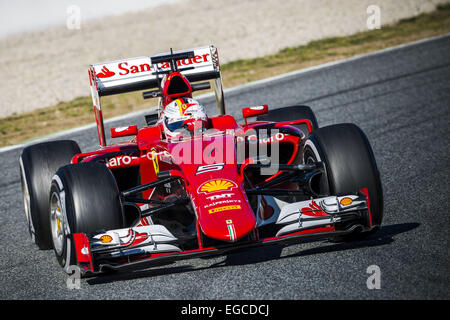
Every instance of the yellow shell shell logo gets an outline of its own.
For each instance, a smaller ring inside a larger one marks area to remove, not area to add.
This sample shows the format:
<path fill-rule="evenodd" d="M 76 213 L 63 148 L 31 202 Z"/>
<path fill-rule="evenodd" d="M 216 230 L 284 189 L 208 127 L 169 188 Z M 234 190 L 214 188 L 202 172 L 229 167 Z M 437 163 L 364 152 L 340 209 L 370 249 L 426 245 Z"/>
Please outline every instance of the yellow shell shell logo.
<path fill-rule="evenodd" d="M 199 192 L 203 192 L 208 193 L 219 191 L 230 190 L 236 187 L 237 187 L 235 183 L 227 180 L 223 180 L 220 179 L 216 180 L 212 180 L 205 183 L 199 188 Z"/>
<path fill-rule="evenodd" d="M 347 197 L 343 198 L 342 198 L 340 202 L 341 205 L 343 206 L 347 206 L 353 203 L 353 200 L 351 198 Z"/>
<path fill-rule="evenodd" d="M 100 237 L 101 242 L 104 243 L 108 243 L 112 241 L 114 239 L 110 236 L 108 235 L 104 235 Z"/>

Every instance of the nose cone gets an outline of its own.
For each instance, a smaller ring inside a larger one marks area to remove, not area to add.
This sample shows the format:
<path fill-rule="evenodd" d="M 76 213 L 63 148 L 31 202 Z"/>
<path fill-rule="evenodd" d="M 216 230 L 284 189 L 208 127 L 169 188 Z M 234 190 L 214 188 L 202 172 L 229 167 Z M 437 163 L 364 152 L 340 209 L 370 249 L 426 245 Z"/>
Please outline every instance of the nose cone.
<path fill-rule="evenodd" d="M 169 145 L 172 155 L 180 154 L 178 150 L 183 150 L 183 157 L 174 156 L 175 161 L 186 177 L 189 186 L 188 190 L 196 211 L 201 230 L 208 237 L 223 241 L 234 242 L 249 234 L 256 227 L 256 219 L 245 194 L 242 179 L 237 168 L 234 141 L 234 135 L 218 135 L 204 139 L 200 139 Z M 196 162 L 196 156 L 201 156 L 204 162 Z"/>
<path fill-rule="evenodd" d="M 204 234 L 208 237 L 227 242 L 234 242 L 249 234 L 255 228 L 256 220 L 252 210 L 248 204 L 246 197 L 236 183 L 230 180 L 220 179 L 215 179 L 200 186 L 198 190 L 197 203 L 197 212 L 200 226 Z"/>

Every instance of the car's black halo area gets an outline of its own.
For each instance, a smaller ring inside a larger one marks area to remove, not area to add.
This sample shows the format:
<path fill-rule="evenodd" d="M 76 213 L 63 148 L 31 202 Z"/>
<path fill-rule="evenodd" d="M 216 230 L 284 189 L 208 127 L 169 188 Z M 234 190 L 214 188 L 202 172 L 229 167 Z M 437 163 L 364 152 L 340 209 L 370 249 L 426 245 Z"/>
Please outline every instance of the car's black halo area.
<path fill-rule="evenodd" d="M 335 125 L 327 126 L 314 131 L 309 139 L 306 143 L 304 154 L 305 161 L 313 158 L 324 162 L 326 170 L 327 182 L 329 195 L 339 195 L 355 193 L 362 188 L 368 188 L 370 204 L 370 209 L 373 226 L 380 226 L 383 218 L 383 196 L 380 176 L 372 149 L 366 136 L 360 128 L 353 124 L 345 123 Z M 326 184 L 322 182 L 322 187 Z"/>
<path fill-rule="evenodd" d="M 25 206 L 29 213 L 29 227 L 31 233 L 31 222 L 34 229 L 34 240 L 40 249 L 52 249 L 49 219 L 48 215 L 49 209 L 49 195 L 51 180 L 58 168 L 69 163 L 74 155 L 82 153 L 77 143 L 71 140 L 61 140 L 41 143 L 26 147 L 23 151 L 20 158 L 20 171 L 22 184 L 22 188 L 25 196 L 27 190 L 29 197 L 29 202 L 24 195 Z"/>
<path fill-rule="evenodd" d="M 62 209 L 69 225 L 70 233 L 64 232 L 64 243 L 62 252 L 55 251 L 56 256 L 62 267 L 67 268 L 68 266 L 76 264 L 75 255 L 75 249 L 72 238 L 73 233 L 83 233 L 90 235 L 101 230 L 110 230 L 124 228 L 124 219 L 117 184 L 111 172 L 105 165 L 96 163 L 81 163 L 68 165 L 60 168 L 52 182 L 51 189 L 50 202 L 54 193 L 61 195 L 64 191 L 64 197 L 59 196 L 59 199 L 64 202 Z"/>

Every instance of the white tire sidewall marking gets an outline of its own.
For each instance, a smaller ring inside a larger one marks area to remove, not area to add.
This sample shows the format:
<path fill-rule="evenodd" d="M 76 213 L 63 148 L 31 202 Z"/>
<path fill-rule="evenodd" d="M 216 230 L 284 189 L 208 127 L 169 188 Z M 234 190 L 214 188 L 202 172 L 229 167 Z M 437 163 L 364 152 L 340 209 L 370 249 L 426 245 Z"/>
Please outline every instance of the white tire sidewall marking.
<path fill-rule="evenodd" d="M 64 233 L 66 237 L 66 253 L 65 264 L 63 267 L 66 272 L 69 272 L 69 268 L 71 260 L 71 242 L 70 235 L 71 233 L 70 228 L 67 217 L 66 208 L 66 202 L 65 191 L 61 178 L 57 175 L 56 175 L 51 179 L 57 183 L 59 191 L 59 197 L 61 206 L 61 210 L 63 218 L 63 221 Z"/>
<path fill-rule="evenodd" d="M 23 179 L 24 185 L 24 187 L 26 190 L 27 195 L 23 194 L 24 201 L 25 213 L 31 237 L 33 242 L 35 242 L 35 230 L 32 217 L 31 214 L 31 204 L 30 193 L 28 187 L 28 181 L 27 181 L 24 167 L 22 158 L 20 155 L 19 160 L 20 168 Z"/>
<path fill-rule="evenodd" d="M 308 139 L 305 144 L 305 148 L 307 146 L 309 146 L 312 151 L 314 154 L 316 158 L 316 162 L 317 160 L 318 162 L 322 161 L 322 160 L 318 152 L 316 147 L 312 141 Z M 304 161 L 307 159 L 303 159 Z"/>

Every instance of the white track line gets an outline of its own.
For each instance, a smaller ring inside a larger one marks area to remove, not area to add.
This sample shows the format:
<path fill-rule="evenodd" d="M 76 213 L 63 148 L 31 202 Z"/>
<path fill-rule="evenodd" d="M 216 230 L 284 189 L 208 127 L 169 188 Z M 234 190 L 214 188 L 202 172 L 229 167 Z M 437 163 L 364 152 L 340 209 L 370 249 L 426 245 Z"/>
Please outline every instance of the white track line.
<path fill-rule="evenodd" d="M 446 34 L 413 42 L 392 47 L 364 54 L 351 57 L 346 59 L 334 61 L 290 72 L 264 79 L 251 82 L 223 90 L 225 95 L 231 93 L 252 87 L 264 84 L 297 75 L 334 66 L 338 65 L 389 52 L 394 51 L 424 43 L 433 41 L 448 37 L 450 36 L 450 34 Z M 0 148 L 0 153 L 5 152 L 24 147 L 28 145 L 38 143 L 52 139 L 58 138 L 62 136 L 96 127 L 96 123 L 93 123 L 59 132 L 42 137 L 30 140 L 20 144 Z M 132 117 L 146 114 L 150 111 L 147 109 L 130 113 L 105 120 L 105 124 L 115 121 L 122 120 Z M 209 93 L 197 96 L 196 99 L 203 99 L 214 95 L 214 93 Z"/>

